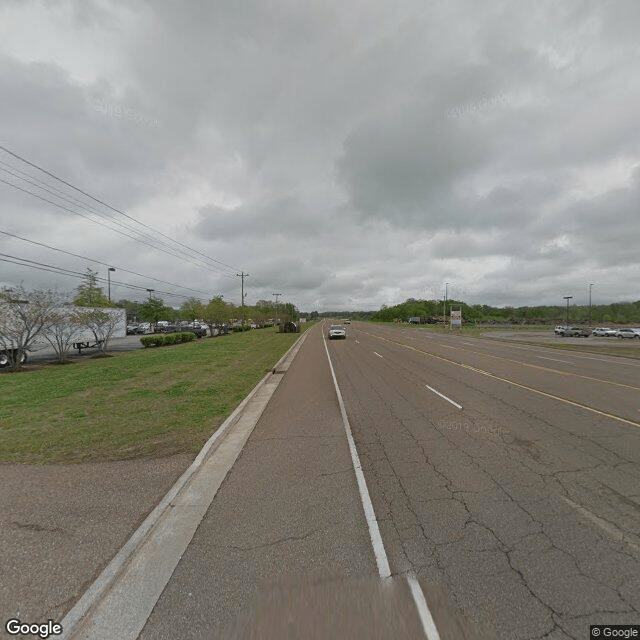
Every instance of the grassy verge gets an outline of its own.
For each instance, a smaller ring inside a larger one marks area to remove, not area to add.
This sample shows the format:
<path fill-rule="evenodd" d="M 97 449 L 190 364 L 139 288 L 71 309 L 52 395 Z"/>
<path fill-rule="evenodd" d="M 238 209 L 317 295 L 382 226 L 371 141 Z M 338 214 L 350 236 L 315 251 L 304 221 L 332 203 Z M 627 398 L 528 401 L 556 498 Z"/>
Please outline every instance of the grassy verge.
<path fill-rule="evenodd" d="M 299 336 L 299 334 L 277 334 L 273 328 L 246 332 L 184 344 L 128 352 L 104 359 L 88 360 L 65 366 L 48 365 L 25 373 L 0 375 L 0 461 L 28 463 L 64 463 L 126 459 L 138 457 L 157 457 L 187 452 L 196 453 L 215 430 Z"/>

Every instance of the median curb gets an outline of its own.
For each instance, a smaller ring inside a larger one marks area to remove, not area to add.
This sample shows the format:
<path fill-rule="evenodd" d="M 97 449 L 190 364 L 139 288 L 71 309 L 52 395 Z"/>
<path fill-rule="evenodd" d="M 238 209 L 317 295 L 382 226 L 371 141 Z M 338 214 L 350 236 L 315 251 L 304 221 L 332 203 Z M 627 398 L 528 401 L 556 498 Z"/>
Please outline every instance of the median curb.
<path fill-rule="evenodd" d="M 180 506 L 193 507 L 194 493 L 199 496 L 207 491 L 198 484 L 198 476 L 215 466 L 211 460 L 213 455 L 233 434 L 233 427 L 239 426 L 238 430 L 243 432 L 233 445 L 239 448 L 235 454 L 226 453 L 230 466 L 222 472 L 218 469 L 219 480 L 204 500 L 200 498 L 196 509 L 191 515 L 191 527 L 185 527 L 185 518 L 180 519 L 182 530 L 176 534 L 182 538 L 178 545 L 185 547 L 178 554 L 174 565 L 167 577 L 167 581 L 207 510 L 224 478 L 232 466 L 282 378 L 273 376 L 277 373 L 285 374 L 307 336 L 306 330 L 287 351 L 270 372 L 265 375 L 208 440 L 192 463 L 143 522 L 62 620 L 63 631 L 59 640 L 69 640 L 73 638 L 136 638 L 141 628 L 132 635 L 133 627 L 116 631 L 117 623 L 113 622 L 113 628 L 101 626 L 104 634 L 97 635 L 95 626 L 87 636 L 92 617 L 100 616 L 98 609 L 108 607 L 105 603 L 111 593 L 117 591 L 118 582 L 123 578 L 135 556 L 141 555 L 142 548 L 162 526 L 163 521 L 167 522 Z M 171 522 L 168 526 L 170 531 L 176 531 L 175 526 Z M 256 406 L 248 407 L 258 395 Z M 166 581 L 157 593 L 156 601 L 165 585 Z"/>

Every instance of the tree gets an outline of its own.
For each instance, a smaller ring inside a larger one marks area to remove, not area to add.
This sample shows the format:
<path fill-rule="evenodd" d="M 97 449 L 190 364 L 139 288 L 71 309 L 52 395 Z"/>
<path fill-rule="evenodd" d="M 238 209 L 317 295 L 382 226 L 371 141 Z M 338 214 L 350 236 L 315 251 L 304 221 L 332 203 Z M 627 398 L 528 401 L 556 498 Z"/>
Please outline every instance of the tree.
<path fill-rule="evenodd" d="M 81 332 L 82 328 L 79 319 L 79 313 L 68 309 L 60 308 L 53 311 L 50 325 L 45 337 L 54 350 L 59 363 L 64 363 L 67 355 L 71 349 L 74 342 Z"/>
<path fill-rule="evenodd" d="M 61 303 L 61 294 L 51 290 L 35 290 L 29 291 L 21 286 L 14 291 L 0 293 L 0 349 L 5 352 L 9 364 L 13 370 L 19 369 L 26 358 L 26 351 L 33 345 L 35 341 L 42 337 L 56 320 L 56 309 Z"/>
<path fill-rule="evenodd" d="M 77 327 L 89 329 L 93 334 L 97 343 L 98 343 L 101 354 L 105 354 L 109 341 L 118 326 L 122 320 L 122 316 L 118 313 L 111 312 L 95 309 L 77 313 L 73 320 Z"/>
<path fill-rule="evenodd" d="M 174 310 L 165 306 L 162 299 L 156 298 L 152 298 L 140 306 L 139 315 L 143 320 L 154 324 L 154 330 L 157 330 L 157 325 L 158 321 L 171 319 L 174 313 Z"/>
<path fill-rule="evenodd" d="M 195 320 L 199 318 L 203 318 L 204 314 L 204 305 L 196 298 L 190 298 L 183 303 L 181 307 L 181 316 L 193 322 Z"/>
<path fill-rule="evenodd" d="M 208 304 L 203 309 L 203 319 L 209 327 L 211 336 L 214 336 L 214 329 L 222 324 L 231 318 L 233 311 L 233 306 L 229 303 L 224 302 L 221 295 L 210 300 Z"/>
<path fill-rule="evenodd" d="M 98 278 L 98 273 L 87 267 L 86 273 L 83 277 L 83 283 L 76 288 L 78 293 L 74 301 L 75 306 L 94 307 L 115 307 L 103 293 L 102 288 L 97 286 Z"/>

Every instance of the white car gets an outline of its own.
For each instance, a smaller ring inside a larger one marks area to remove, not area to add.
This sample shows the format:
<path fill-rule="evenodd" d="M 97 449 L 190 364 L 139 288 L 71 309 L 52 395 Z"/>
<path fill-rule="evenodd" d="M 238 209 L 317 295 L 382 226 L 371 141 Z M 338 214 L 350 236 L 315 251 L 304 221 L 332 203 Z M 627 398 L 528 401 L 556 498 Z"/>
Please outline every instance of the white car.
<path fill-rule="evenodd" d="M 611 328 L 605 327 L 597 327 L 592 331 L 592 335 L 597 336 L 605 337 L 609 337 L 616 336 L 616 330 Z"/>
<path fill-rule="evenodd" d="M 336 339 L 346 339 L 346 329 L 341 325 L 331 325 L 328 332 L 328 337 L 330 340 L 335 338 Z"/>
<path fill-rule="evenodd" d="M 562 333 L 566 328 L 566 326 L 564 325 L 556 325 L 554 331 L 555 334 L 558 335 L 562 334 Z"/>
<path fill-rule="evenodd" d="M 634 339 L 632 338 L 640 339 L 640 328 L 622 328 L 618 329 L 615 335 L 619 338 L 629 338 Z"/>

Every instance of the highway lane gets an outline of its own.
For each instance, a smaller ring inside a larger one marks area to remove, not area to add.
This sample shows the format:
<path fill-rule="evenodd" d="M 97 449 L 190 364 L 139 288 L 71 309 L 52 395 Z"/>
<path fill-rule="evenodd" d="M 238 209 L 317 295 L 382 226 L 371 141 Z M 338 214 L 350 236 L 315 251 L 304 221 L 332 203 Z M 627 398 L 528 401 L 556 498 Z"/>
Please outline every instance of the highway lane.
<path fill-rule="evenodd" d="M 614 358 L 588 361 L 590 381 L 579 377 L 564 362 L 534 367 L 536 356 L 559 357 L 558 351 L 534 347 L 516 356 L 504 344 L 450 337 L 372 325 L 353 322 L 347 340 L 329 343 L 330 351 L 393 572 L 415 571 L 422 580 L 441 585 L 471 619 L 485 623 L 501 638 L 588 638 L 588 623 L 640 621 L 640 435 L 637 368 L 621 380 Z"/>
<path fill-rule="evenodd" d="M 395 335 L 385 326 L 381 332 L 376 326 L 364 330 L 366 336 L 380 340 L 378 351 L 386 345 L 401 344 L 406 352 L 398 352 L 398 358 L 410 361 L 409 351 L 414 351 L 418 356 L 429 357 L 444 364 L 455 363 L 463 367 L 472 367 L 516 384 L 520 384 L 550 395 L 557 396 L 640 425 L 640 368 L 628 367 L 615 363 L 588 360 L 586 366 L 569 360 L 564 353 L 547 355 L 549 349 L 543 349 L 539 352 L 506 352 L 503 344 L 490 340 L 482 347 L 468 346 L 468 341 L 457 337 L 424 332 L 417 336 L 399 331 Z M 422 362 L 419 357 L 414 362 Z"/>

